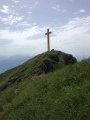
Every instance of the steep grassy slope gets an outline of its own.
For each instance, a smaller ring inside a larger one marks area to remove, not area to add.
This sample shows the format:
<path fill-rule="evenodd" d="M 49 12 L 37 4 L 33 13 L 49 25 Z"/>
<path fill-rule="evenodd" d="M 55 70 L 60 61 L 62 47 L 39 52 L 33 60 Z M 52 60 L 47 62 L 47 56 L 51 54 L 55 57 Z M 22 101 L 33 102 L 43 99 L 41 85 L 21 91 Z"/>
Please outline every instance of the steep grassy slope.
<path fill-rule="evenodd" d="M 21 76 L 21 81 L 13 82 L 15 83 L 8 85 L 10 86 L 5 89 L 1 90 L 0 95 L 0 120 L 89 120 L 90 118 L 90 60 L 86 60 L 79 63 L 74 63 L 76 64 L 66 66 L 61 69 L 59 69 L 59 64 L 53 64 L 55 68 L 54 67 L 53 72 L 50 72 L 46 74 L 41 74 L 37 75 L 36 72 L 31 78 L 28 73 L 22 72 L 26 74 L 26 76 Z M 6 82 L 10 75 L 16 74 L 17 72 L 21 70 L 22 66 L 19 66 L 19 67 L 9 71 L 2 75 L 1 76 L 0 81 L 1 79 L 1 85 Z M 30 63 L 32 65 L 30 61 L 28 61 L 28 65 L 27 62 L 23 65 L 27 64 L 27 68 Z M 34 62 L 35 58 L 34 59 L 32 63 Z M 26 80 L 27 75 L 28 77 Z"/>
<path fill-rule="evenodd" d="M 16 82 L 19 82 L 26 79 L 30 79 L 32 76 L 39 75 L 54 71 L 57 69 L 63 68 L 65 66 L 69 64 L 75 63 L 76 61 L 76 59 L 71 55 L 58 51 L 49 51 L 51 52 L 47 52 L 39 55 L 29 60 L 25 63 L 20 66 L 17 67 L 8 71 L 1 75 L 0 76 L 0 91 L 2 91 L 11 85 Z"/>

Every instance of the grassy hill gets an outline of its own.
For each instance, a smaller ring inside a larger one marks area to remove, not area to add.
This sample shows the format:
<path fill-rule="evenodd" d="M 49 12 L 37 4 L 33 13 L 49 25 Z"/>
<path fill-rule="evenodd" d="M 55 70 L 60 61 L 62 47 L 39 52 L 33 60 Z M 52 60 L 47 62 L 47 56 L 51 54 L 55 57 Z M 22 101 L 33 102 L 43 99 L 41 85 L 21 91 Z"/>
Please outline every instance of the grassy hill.
<path fill-rule="evenodd" d="M 0 120 L 89 120 L 90 118 L 90 59 L 79 62 L 76 62 L 76 59 L 71 55 L 58 51 L 50 51 L 37 56 L 23 64 L 4 73 L 0 75 Z"/>

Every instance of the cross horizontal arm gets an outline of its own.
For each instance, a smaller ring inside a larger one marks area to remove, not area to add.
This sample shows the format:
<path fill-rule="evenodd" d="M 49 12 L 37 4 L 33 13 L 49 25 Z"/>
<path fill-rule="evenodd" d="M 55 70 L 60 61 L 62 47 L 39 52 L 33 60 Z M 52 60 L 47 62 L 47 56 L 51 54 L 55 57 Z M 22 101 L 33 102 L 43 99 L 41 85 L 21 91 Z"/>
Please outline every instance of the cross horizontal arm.
<path fill-rule="evenodd" d="M 48 35 L 52 33 L 53 32 L 47 32 L 49 33 L 45 33 L 45 35 Z"/>

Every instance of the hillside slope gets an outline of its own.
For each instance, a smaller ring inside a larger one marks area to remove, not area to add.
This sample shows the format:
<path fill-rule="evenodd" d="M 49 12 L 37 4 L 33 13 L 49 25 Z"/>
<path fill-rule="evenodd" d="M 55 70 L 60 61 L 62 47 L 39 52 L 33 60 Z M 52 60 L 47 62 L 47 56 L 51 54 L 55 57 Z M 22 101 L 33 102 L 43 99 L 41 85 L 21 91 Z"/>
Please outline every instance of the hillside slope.
<path fill-rule="evenodd" d="M 68 62 L 70 65 L 66 66 L 66 62 L 62 62 L 65 60 L 60 61 L 61 59 L 57 62 L 52 62 L 53 68 L 54 69 L 49 69 L 53 72 L 47 72 L 40 68 L 39 70 L 42 72 L 38 72 L 37 68 L 38 68 L 36 64 L 34 74 L 30 74 L 33 69 L 33 67 L 29 69 L 28 67 L 29 65 L 33 66 L 32 64 L 36 61 L 39 56 L 40 59 L 38 60 L 42 60 L 40 56 L 44 56 L 45 54 L 43 54 L 36 57 L 30 61 L 28 61 L 21 66 L 20 66 L 9 71 L 8 71 L 0 76 L 0 82 L 1 88 L 6 83 L 7 83 L 11 76 L 16 74 L 18 71 L 23 70 L 22 72 L 20 77 L 16 78 L 16 81 L 17 82 L 11 82 L 13 83 L 12 85 L 9 81 L 8 87 L 4 88 L 6 89 L 1 89 L 0 96 L 0 119 L 3 120 L 54 120 L 89 120 L 90 118 L 90 59 L 78 63 L 72 64 L 69 62 L 73 57 L 69 57 Z M 74 60 L 75 61 L 71 63 L 77 62 L 76 61 L 75 57 L 72 61 Z M 11 81 L 14 81 L 15 79 L 12 78 Z M 52 55 L 56 53 L 57 55 L 57 52 L 52 53 Z M 26 71 L 23 71 L 24 67 Z M 46 53 L 46 54 L 50 54 L 51 53 Z M 61 58 L 64 58 L 62 57 L 58 56 Z M 63 54 L 66 55 L 67 57 L 67 54 Z M 45 57 L 42 58 L 46 58 L 46 55 Z"/>
<path fill-rule="evenodd" d="M 26 79 L 30 79 L 32 76 L 39 75 L 54 71 L 57 69 L 60 69 L 69 64 L 72 64 L 76 62 L 76 57 L 75 59 L 72 55 L 68 54 L 58 51 L 49 51 L 51 52 L 47 52 L 39 55 L 29 60 L 23 64 L 6 72 L 0 75 L 0 90 L 2 91 L 11 85 L 16 82 L 19 82 Z"/>

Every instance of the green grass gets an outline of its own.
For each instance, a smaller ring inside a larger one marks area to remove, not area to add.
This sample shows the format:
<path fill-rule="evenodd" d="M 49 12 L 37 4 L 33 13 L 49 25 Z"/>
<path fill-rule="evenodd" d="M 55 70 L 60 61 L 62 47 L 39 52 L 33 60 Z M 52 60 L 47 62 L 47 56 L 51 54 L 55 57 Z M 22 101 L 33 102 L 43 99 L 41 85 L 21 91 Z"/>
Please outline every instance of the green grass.
<path fill-rule="evenodd" d="M 76 60 L 72 55 L 68 54 L 58 51 L 49 51 L 51 52 L 47 52 L 39 55 L 29 60 L 23 64 L 17 67 L 10 70 L 9 70 L 1 75 L 0 76 L 0 90 L 1 92 L 4 88 L 5 89 L 15 82 L 19 81 L 18 82 L 22 81 L 26 79 L 30 79 L 32 76 L 39 75 L 54 71 L 58 69 L 60 69 L 69 64 L 72 64 L 76 62 Z"/>
<path fill-rule="evenodd" d="M 29 61 L 24 64 L 27 68 L 23 75 L 25 74 L 27 76 L 21 76 L 22 80 L 20 82 L 16 82 L 4 90 L 0 92 L 0 120 L 89 120 L 90 118 L 90 60 L 84 60 L 84 61 L 69 65 L 66 66 L 61 69 L 57 69 L 52 72 L 46 73 L 48 74 L 44 74 L 38 75 L 40 76 L 35 75 L 31 77 L 26 71 L 30 72 L 29 71 L 28 65 L 30 64 L 32 65 L 34 60 L 38 58 L 37 57 L 33 59 L 32 58 L 32 63 Z M 17 72 L 16 67 L 15 69 L 8 71 L 7 75 L 3 78 L 4 82 L 6 82 L 6 76 L 13 74 L 14 70 Z M 22 66 L 19 66 L 20 71 Z"/>

